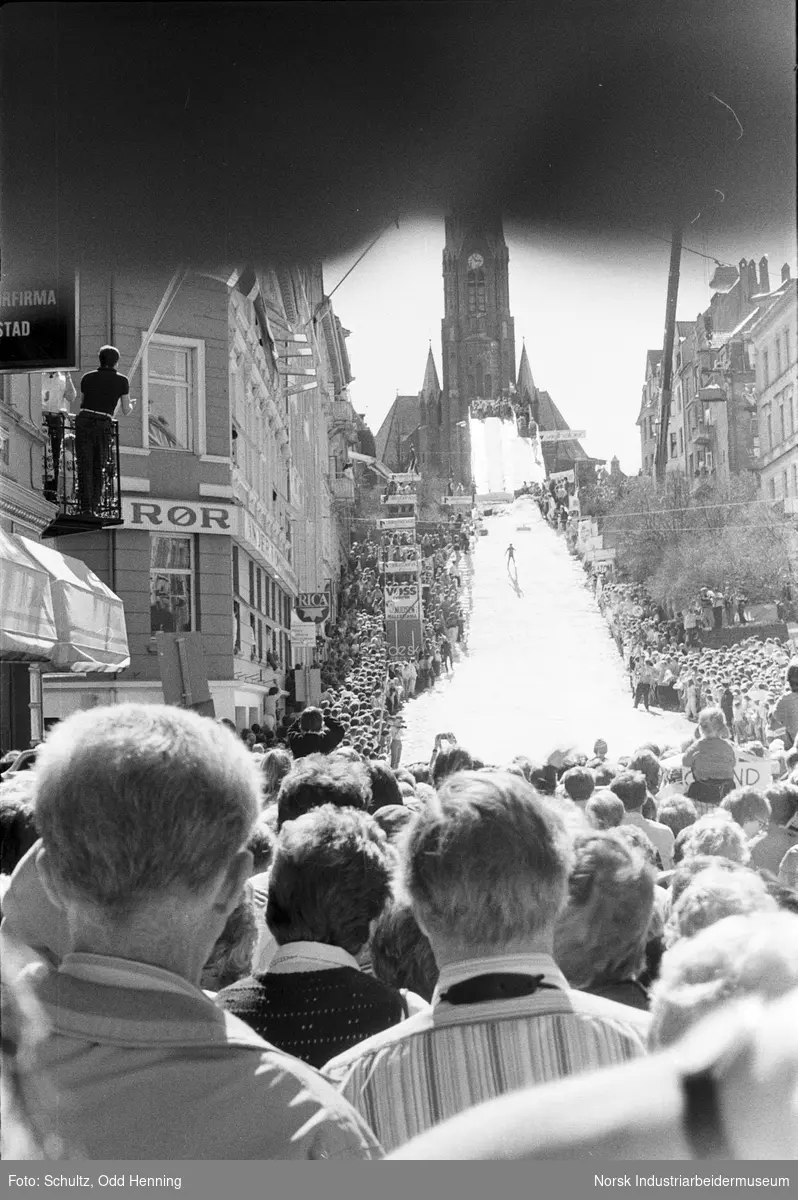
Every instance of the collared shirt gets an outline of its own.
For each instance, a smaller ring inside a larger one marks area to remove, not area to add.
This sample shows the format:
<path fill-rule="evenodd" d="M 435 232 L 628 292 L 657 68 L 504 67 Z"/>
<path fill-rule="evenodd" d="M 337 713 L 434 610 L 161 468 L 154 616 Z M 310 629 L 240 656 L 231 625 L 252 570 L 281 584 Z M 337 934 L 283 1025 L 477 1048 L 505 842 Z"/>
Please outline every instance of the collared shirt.
<path fill-rule="evenodd" d="M 647 819 L 638 811 L 626 813 L 623 819 L 623 824 L 635 825 L 643 831 L 658 851 L 661 857 L 663 870 L 669 870 L 673 863 L 673 852 L 675 840 L 672 830 L 667 826 L 661 823 Z"/>
<path fill-rule="evenodd" d="M 572 991 L 550 956 L 539 954 L 521 954 L 463 962 L 443 967 L 430 1009 L 363 1042 L 329 1062 L 323 1072 L 366 1118 L 388 1152 L 422 1131 L 486 1099 L 520 1088 L 642 1056 L 649 1022 L 648 1014 L 584 992 Z M 440 997 L 454 984 L 488 973 L 539 974 L 548 988 L 529 996 L 453 1006 Z"/>
<path fill-rule="evenodd" d="M 334 969 L 347 966 L 360 971 L 358 961 L 342 948 L 321 943 L 300 941 L 278 947 L 271 960 L 269 972 L 275 974 L 285 974 Z"/>
<path fill-rule="evenodd" d="M 90 1159 L 263 1159 L 370 1158 L 378 1154 L 378 1145 L 360 1118 L 313 1070 L 269 1046 L 241 1021 L 218 1008 L 199 988 L 169 971 L 142 963 L 89 954 L 67 954 L 57 971 L 42 963 L 25 971 L 48 1019 L 51 1032 L 37 1049 L 40 1067 L 60 1101 L 48 1117 L 66 1146 L 78 1146 Z"/>

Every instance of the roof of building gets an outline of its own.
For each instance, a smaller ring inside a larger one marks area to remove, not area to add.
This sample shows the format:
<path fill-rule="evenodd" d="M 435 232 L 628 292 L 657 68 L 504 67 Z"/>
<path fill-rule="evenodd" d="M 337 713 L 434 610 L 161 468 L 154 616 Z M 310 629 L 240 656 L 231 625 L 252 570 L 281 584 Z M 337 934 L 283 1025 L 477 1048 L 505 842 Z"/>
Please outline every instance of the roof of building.
<path fill-rule="evenodd" d="M 541 431 L 570 429 L 569 425 L 548 393 L 540 390 L 536 393 L 538 397 L 538 424 Z M 569 441 L 541 444 L 545 461 L 548 455 L 552 460 L 559 463 L 565 460 L 572 462 L 585 460 L 589 458 L 580 443 L 574 439 Z M 554 468 L 547 461 L 547 466 L 550 471 Z M 556 469 L 566 469 L 560 466 Z"/>
<path fill-rule="evenodd" d="M 651 367 L 653 369 L 660 365 L 663 355 L 663 350 L 661 349 L 648 349 L 646 357 L 646 365 Z"/>
<path fill-rule="evenodd" d="M 420 419 L 420 405 L 419 396 L 403 396 L 397 395 L 375 437 L 376 457 L 390 466 L 398 465 L 401 459 L 401 446 L 405 439 L 418 427 Z"/>

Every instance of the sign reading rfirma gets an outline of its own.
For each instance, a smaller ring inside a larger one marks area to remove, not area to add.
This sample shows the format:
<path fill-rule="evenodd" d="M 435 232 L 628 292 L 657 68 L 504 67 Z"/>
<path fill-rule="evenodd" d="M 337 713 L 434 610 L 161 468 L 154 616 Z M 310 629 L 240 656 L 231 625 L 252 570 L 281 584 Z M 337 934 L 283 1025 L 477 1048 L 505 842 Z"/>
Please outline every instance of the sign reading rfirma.
<path fill-rule="evenodd" d="M 76 275 L 46 278 L 26 278 L 4 275 L 0 283 L 0 372 L 11 372 L 72 370 L 77 368 L 78 285 Z"/>

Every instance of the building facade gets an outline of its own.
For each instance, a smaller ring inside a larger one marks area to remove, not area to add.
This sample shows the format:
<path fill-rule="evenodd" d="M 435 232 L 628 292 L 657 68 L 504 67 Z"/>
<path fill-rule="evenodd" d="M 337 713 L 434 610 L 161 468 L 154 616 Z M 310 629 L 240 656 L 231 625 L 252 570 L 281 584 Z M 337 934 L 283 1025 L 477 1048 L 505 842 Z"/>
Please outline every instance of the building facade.
<path fill-rule="evenodd" d="M 761 423 L 757 410 L 754 372 L 750 352 L 750 331 L 760 323 L 781 294 L 781 288 L 771 292 L 767 258 L 759 261 L 742 259 L 737 267 L 719 267 L 712 282 L 713 293 L 709 307 L 692 322 L 678 321 L 674 345 L 672 401 L 667 434 L 666 470 L 685 473 L 697 488 L 706 482 L 727 483 L 731 477 L 757 471 Z M 654 475 L 660 416 L 661 388 L 661 351 L 647 352 L 646 374 L 637 422 L 640 432 L 642 474 Z"/>
<path fill-rule="evenodd" d="M 798 281 L 790 278 L 789 268 L 785 266 L 782 273 L 782 284 L 773 303 L 747 330 L 746 338 L 750 360 L 755 376 L 758 433 L 759 437 L 757 461 L 763 497 L 773 500 L 790 500 L 792 509 L 798 511 L 798 412 L 795 405 L 798 392 Z"/>
<path fill-rule="evenodd" d="M 43 375 L 38 373 L 0 375 L 0 527 L 5 532 L 38 541 L 42 531 L 52 520 L 55 509 L 45 498 L 43 488 L 44 442 L 42 428 L 42 397 Z M 30 695 L 28 666 L 24 663 L 0 662 L 0 746 L 3 750 L 27 748 L 30 740 Z"/>
<path fill-rule="evenodd" d="M 346 400 L 340 348 L 335 373 L 323 322 L 331 320 L 335 347 L 344 337 L 323 294 L 321 268 L 305 270 L 188 273 L 151 338 L 146 338 L 169 279 L 139 276 L 83 279 L 80 327 L 81 371 L 95 369 L 97 348 L 107 341 L 119 347 L 122 373 L 144 347 L 130 392 L 140 400 L 132 415 L 119 419 L 123 526 L 56 538 L 58 549 L 83 559 L 124 601 L 131 657 L 130 669 L 111 682 L 45 676 L 45 717 L 60 717 L 77 708 L 127 700 L 159 702 L 162 695 L 157 633 L 199 633 L 215 713 L 243 726 L 259 720 L 269 686 L 283 685 L 296 657 L 291 638 L 292 615 L 303 593 L 333 592 L 344 551 L 349 502 L 335 497 L 336 479 L 346 450 L 337 426 L 330 440 L 337 405 Z"/>

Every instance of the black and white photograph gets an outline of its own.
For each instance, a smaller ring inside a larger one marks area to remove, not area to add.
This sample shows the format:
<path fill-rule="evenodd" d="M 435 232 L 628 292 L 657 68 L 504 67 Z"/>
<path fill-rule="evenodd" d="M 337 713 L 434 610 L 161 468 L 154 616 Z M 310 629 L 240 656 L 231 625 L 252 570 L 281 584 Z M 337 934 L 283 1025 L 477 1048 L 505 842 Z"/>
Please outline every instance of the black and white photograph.
<path fill-rule="evenodd" d="M 191 1200 L 241 1195 L 307 1196 L 323 1182 L 335 1195 L 558 1196 L 793 1193 L 798 1183 L 798 286 L 795 4 L 790 0 L 106 0 L 18 1 L 0 9 L 0 747 L 3 1191 L 109 1189 L 118 1198 L 184 1190 Z"/>

